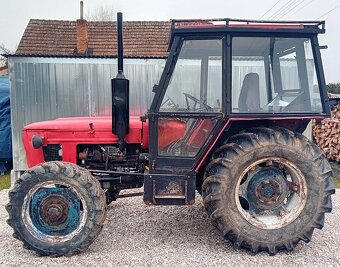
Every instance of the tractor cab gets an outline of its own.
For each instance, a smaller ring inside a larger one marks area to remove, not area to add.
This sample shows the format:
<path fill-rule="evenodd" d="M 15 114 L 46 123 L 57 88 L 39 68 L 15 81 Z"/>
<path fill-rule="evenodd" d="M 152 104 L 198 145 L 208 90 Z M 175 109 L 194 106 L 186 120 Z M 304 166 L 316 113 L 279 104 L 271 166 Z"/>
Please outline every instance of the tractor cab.
<path fill-rule="evenodd" d="M 169 57 L 159 84 L 154 88 L 155 96 L 148 114 L 150 139 L 150 172 L 168 172 L 199 171 L 207 158 L 211 156 L 210 151 L 218 142 L 227 138 L 226 128 L 257 126 L 266 126 L 278 124 L 292 124 L 290 129 L 301 132 L 305 129 L 310 117 L 322 118 L 330 114 L 328 105 L 317 34 L 324 33 L 324 22 L 269 22 L 245 20 L 219 19 L 215 20 L 173 20 L 169 46 Z M 291 122 L 293 118 L 299 118 L 297 125 Z M 236 126 L 238 120 L 243 126 Z M 222 139 L 216 138 L 221 135 L 225 135 Z"/>

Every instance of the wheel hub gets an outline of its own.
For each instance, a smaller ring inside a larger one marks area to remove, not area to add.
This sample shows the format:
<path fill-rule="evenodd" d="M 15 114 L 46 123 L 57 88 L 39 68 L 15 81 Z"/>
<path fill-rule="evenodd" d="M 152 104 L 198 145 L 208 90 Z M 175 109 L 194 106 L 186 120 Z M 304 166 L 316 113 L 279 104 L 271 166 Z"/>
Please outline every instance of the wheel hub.
<path fill-rule="evenodd" d="M 266 167 L 262 168 L 252 176 L 251 180 L 248 186 L 248 190 L 247 199 L 250 200 L 250 209 L 257 213 L 263 210 L 271 210 L 281 205 L 287 195 L 287 186 L 286 181 L 283 175 L 281 170 L 275 167 Z"/>
<path fill-rule="evenodd" d="M 54 196 L 47 199 L 42 203 L 40 211 L 42 220 L 47 224 L 52 226 L 56 226 L 61 224 L 64 223 L 67 218 L 68 210 L 68 203 L 63 199 L 59 197 Z"/>
<path fill-rule="evenodd" d="M 281 194 L 281 188 L 280 184 L 276 181 L 267 179 L 259 183 L 256 187 L 255 193 L 261 203 L 265 204 L 271 204 L 279 199 Z"/>

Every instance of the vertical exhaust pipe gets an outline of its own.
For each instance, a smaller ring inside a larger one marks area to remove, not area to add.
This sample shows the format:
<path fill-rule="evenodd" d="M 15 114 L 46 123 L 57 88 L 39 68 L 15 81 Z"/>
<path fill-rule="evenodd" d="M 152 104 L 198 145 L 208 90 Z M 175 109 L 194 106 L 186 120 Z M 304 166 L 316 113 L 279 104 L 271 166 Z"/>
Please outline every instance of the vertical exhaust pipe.
<path fill-rule="evenodd" d="M 123 29 L 122 20 L 123 22 L 122 14 L 123 13 L 119 12 L 117 14 L 117 48 L 118 66 L 118 72 L 117 76 L 120 75 L 122 75 L 125 79 L 123 72 Z"/>
<path fill-rule="evenodd" d="M 117 54 L 118 68 L 118 72 L 115 78 L 111 80 L 112 98 L 112 132 L 118 136 L 119 142 L 119 149 L 123 152 L 125 145 L 125 137 L 129 132 L 129 80 L 125 78 L 123 71 L 123 26 L 122 13 L 118 12 L 117 15 Z"/>

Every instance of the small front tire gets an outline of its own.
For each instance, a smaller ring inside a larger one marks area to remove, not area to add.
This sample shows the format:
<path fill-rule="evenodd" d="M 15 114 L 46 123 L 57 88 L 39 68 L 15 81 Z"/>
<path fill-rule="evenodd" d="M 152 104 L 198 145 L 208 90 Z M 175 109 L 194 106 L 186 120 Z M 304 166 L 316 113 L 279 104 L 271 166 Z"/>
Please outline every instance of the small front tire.
<path fill-rule="evenodd" d="M 36 251 L 39 255 L 48 256 L 55 256 L 72 255 L 77 254 L 87 249 L 100 233 L 106 216 L 106 201 L 104 192 L 101 188 L 99 182 L 86 170 L 72 163 L 60 162 L 47 162 L 38 165 L 27 171 L 19 178 L 9 193 L 9 202 L 6 206 L 9 215 L 8 224 L 13 228 L 14 232 L 13 236 L 22 241 L 24 248 Z"/>

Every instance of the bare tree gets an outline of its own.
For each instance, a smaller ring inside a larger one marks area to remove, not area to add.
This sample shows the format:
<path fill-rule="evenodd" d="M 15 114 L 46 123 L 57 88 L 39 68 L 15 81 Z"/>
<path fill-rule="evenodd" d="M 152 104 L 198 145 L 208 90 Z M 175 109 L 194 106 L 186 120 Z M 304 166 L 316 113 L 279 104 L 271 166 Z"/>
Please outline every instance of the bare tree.
<path fill-rule="evenodd" d="M 92 10 L 85 15 L 85 18 L 90 21 L 111 21 L 115 20 L 115 16 L 116 12 L 114 10 L 113 6 L 100 6 Z"/>
<path fill-rule="evenodd" d="M 340 82 L 333 82 L 331 83 L 330 83 L 326 86 L 329 88 L 327 88 L 329 93 L 340 94 Z"/>
<path fill-rule="evenodd" d="M 4 54 L 11 54 L 11 51 L 9 49 L 5 48 L 6 47 L 2 44 L 0 44 L 0 66 L 2 66 L 6 64 L 7 60 L 7 58 L 1 55 Z"/>

